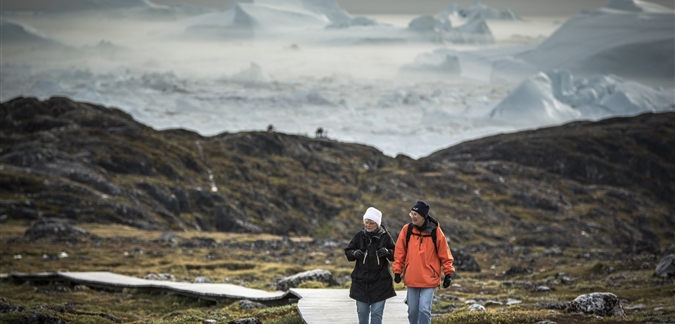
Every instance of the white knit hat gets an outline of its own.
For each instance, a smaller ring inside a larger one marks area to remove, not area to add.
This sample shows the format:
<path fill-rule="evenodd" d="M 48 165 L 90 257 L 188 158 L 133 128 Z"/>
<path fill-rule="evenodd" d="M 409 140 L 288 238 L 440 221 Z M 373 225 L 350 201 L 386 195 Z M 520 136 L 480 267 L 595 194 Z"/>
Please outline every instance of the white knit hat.
<path fill-rule="evenodd" d="M 373 207 L 369 207 L 366 211 L 363 217 L 364 222 L 367 219 L 371 220 L 377 223 L 378 227 L 381 225 L 381 221 L 382 215 L 381 211 Z"/>

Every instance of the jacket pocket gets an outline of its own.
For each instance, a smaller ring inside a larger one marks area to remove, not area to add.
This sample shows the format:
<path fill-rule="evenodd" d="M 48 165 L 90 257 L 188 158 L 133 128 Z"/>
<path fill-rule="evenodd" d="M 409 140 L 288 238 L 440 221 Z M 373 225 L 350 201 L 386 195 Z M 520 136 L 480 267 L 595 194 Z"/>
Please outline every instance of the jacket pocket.
<path fill-rule="evenodd" d="M 433 265 L 429 265 L 425 268 L 427 268 L 429 278 L 434 279 L 436 279 L 440 277 L 439 273 L 440 272 L 435 269 L 434 269 Z"/>

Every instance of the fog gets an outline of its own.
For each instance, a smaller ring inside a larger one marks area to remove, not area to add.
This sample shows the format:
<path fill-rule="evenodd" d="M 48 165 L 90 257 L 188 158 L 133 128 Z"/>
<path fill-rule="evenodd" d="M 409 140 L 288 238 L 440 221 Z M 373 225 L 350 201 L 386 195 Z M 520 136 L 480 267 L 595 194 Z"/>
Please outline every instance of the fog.
<path fill-rule="evenodd" d="M 136 73 L 171 71 L 179 76 L 216 78 L 239 72 L 255 63 L 276 80 L 285 80 L 300 77 L 319 79 L 337 76 L 358 78 L 395 80 L 399 74 L 399 67 L 412 62 L 418 54 L 436 49 L 443 44 L 420 40 L 411 42 L 406 36 L 405 29 L 414 15 L 371 15 L 370 17 L 385 25 L 382 31 L 326 30 L 321 29 L 285 31 L 276 29 L 250 37 L 236 38 L 234 32 L 224 37 L 213 38 L 181 34 L 184 22 L 127 18 L 121 19 L 98 16 L 60 14 L 56 16 L 19 14 L 6 17 L 70 48 L 45 52 L 33 46 L 17 45 L 5 42 L 3 46 L 3 63 L 26 64 L 36 69 L 55 68 L 71 68 L 97 70 L 121 67 Z M 518 44 L 533 44 L 550 35 L 565 17 L 534 17 L 524 21 L 490 21 L 496 43 L 488 45 L 450 45 L 460 50 L 495 47 Z M 96 48 L 102 42 L 109 45 L 106 49 Z"/>
<path fill-rule="evenodd" d="M 311 135 L 322 126 L 332 139 L 369 144 L 392 156 L 402 153 L 416 158 L 466 140 L 488 135 L 563 123 L 575 119 L 593 119 L 651 111 L 674 111 L 672 91 L 672 63 L 656 62 L 666 72 L 651 76 L 655 81 L 644 84 L 613 76 L 586 79 L 581 65 L 573 75 L 555 72 L 529 80 L 528 75 L 537 75 L 536 67 L 522 64 L 517 55 L 532 52 L 569 20 L 569 16 L 546 16 L 488 19 L 475 19 L 452 12 L 422 19 L 416 30 L 408 26 L 420 15 L 381 15 L 355 16 L 330 6 L 313 9 L 277 6 L 276 2 L 257 1 L 262 4 L 241 4 L 247 15 L 220 11 L 196 13 L 194 8 L 174 7 L 111 8 L 104 11 L 27 13 L 3 11 L 2 68 L 1 101 L 20 96 L 33 96 L 43 99 L 56 95 L 119 108 L 130 113 L 134 118 L 157 129 L 181 127 L 206 135 L 247 130 L 265 130 L 270 123 L 280 132 Z M 522 112 L 501 102 L 524 102 L 508 97 L 521 83 L 541 85 L 546 93 L 525 91 L 525 102 L 531 102 L 533 108 Z M 495 77 L 495 63 L 510 69 L 527 67 L 515 77 Z M 668 34 L 668 14 L 656 13 L 656 32 Z M 512 15 L 503 8 L 481 8 L 489 14 Z M 564 90 L 566 97 L 552 95 L 560 85 L 579 84 Z M 622 32 L 629 43 L 642 37 L 637 30 L 636 35 Z M 672 50 L 654 47 L 657 57 L 670 54 Z M 587 28 L 601 31 L 591 14 Z M 608 100 L 621 103 L 613 110 L 602 105 Z M 621 76 L 622 69 L 610 66 L 607 71 Z M 610 96 L 616 93 L 630 99 L 620 100 Z M 652 62 L 634 62 L 638 69 Z M 567 78 L 563 84 L 550 81 L 556 78 Z M 666 37 L 665 44 L 674 42 Z"/>

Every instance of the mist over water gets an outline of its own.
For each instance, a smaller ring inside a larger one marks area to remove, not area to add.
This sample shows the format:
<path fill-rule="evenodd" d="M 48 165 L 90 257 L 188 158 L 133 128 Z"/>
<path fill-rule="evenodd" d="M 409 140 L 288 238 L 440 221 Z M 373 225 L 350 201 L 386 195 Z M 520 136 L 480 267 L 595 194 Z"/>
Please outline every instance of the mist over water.
<path fill-rule="evenodd" d="M 331 29 L 308 27 L 285 30 L 270 22 L 271 27 L 250 30 L 244 35 L 213 29 L 186 29 L 189 20 L 118 18 L 89 15 L 14 14 L 2 16 L 4 20 L 20 24 L 61 45 L 34 43 L 28 44 L 2 42 L 2 102 L 18 96 L 35 96 L 42 99 L 56 95 L 119 108 L 128 112 L 136 119 L 156 129 L 185 128 L 207 135 L 248 130 L 264 130 L 272 123 L 278 132 L 313 135 L 317 128 L 324 127 L 329 138 L 372 145 L 391 156 L 401 153 L 417 158 L 466 140 L 493 134 L 562 123 L 568 121 L 545 119 L 529 124 L 490 117 L 490 112 L 524 80 L 493 80 L 493 63 L 495 59 L 535 47 L 558 29 L 568 17 L 533 17 L 515 21 L 488 20 L 494 39 L 493 43 L 442 43 L 413 38 L 406 26 L 414 16 L 370 16 L 381 25 Z M 434 67 L 418 69 L 421 55 L 456 58 L 461 71 L 451 74 Z"/>

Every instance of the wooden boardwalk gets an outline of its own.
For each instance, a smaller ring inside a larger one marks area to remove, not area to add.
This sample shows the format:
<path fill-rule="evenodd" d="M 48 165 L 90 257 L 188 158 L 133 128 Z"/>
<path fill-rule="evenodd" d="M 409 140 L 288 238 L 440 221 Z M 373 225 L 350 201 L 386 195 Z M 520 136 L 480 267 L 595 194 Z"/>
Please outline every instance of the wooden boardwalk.
<path fill-rule="evenodd" d="M 349 298 L 349 289 L 303 289 L 293 288 L 289 290 L 302 297 L 298 302 L 298 309 L 303 319 L 306 324 L 322 324 L 326 323 L 335 324 L 358 324 L 355 300 Z M 397 296 L 387 300 L 385 307 L 383 318 L 383 323 L 392 324 L 401 324 L 408 323 L 407 314 L 407 306 L 403 301 L 407 291 L 397 291 Z"/>
<path fill-rule="evenodd" d="M 38 281 L 63 282 L 69 285 L 79 284 L 101 289 L 119 290 L 129 288 L 151 292 L 167 292 L 194 298 L 218 302 L 232 300 L 246 299 L 263 303 L 269 305 L 279 305 L 297 302 L 299 296 L 289 291 L 283 292 L 279 291 L 271 292 L 235 285 L 222 283 L 194 283 L 148 280 L 106 272 L 51 272 L 47 273 L 27 274 L 11 274 L 11 278 L 27 281 Z"/>
<path fill-rule="evenodd" d="M 349 297 L 349 289 L 303 289 L 293 288 L 285 292 L 278 291 L 272 292 L 248 288 L 236 285 L 220 283 L 192 283 L 150 280 L 121 275 L 109 272 L 47 272 L 43 273 L 26 274 L 14 273 L 7 276 L 17 280 L 39 282 L 59 283 L 69 285 L 85 285 L 93 288 L 115 290 L 129 288 L 147 292 L 161 292 L 172 293 L 190 297 L 218 302 L 247 299 L 269 305 L 283 305 L 297 302 L 299 312 L 306 324 L 354 324 L 358 324 L 355 301 Z M 386 300 L 383 322 L 390 324 L 407 323 L 407 306 L 404 302 L 406 291 L 397 291 L 397 296 Z"/>

